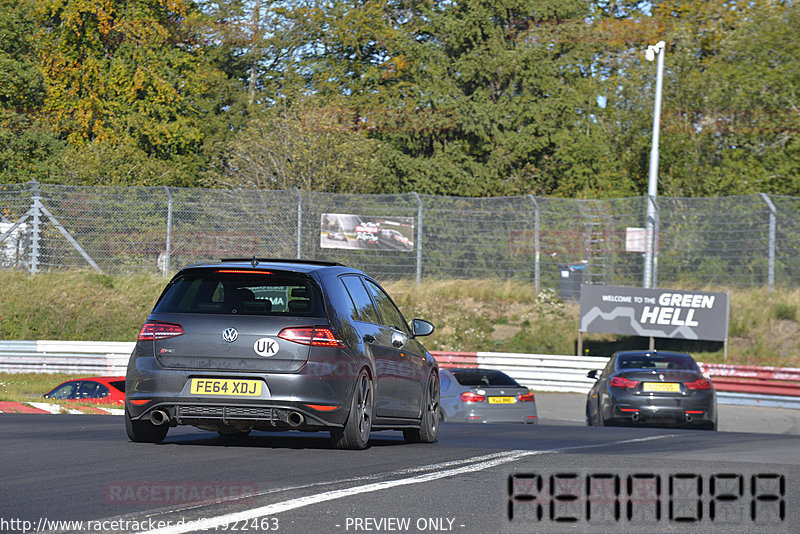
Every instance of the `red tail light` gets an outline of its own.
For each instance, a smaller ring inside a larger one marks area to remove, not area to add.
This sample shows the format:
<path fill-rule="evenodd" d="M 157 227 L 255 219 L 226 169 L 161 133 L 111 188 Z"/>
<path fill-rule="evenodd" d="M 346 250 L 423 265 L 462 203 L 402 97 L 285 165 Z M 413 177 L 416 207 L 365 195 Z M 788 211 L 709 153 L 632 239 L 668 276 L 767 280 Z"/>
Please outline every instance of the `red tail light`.
<path fill-rule="evenodd" d="M 321 347 L 344 347 L 344 343 L 338 338 L 332 328 L 325 326 L 318 326 L 314 327 L 294 327 L 284 328 L 278 335 L 279 338 L 305 345 Z"/>
<path fill-rule="evenodd" d="M 468 391 L 461 394 L 460 397 L 461 401 L 466 402 L 484 402 L 486 398 L 484 395 L 480 395 L 470 391 Z"/>
<path fill-rule="evenodd" d="M 688 389 L 695 390 L 702 390 L 711 389 L 711 382 L 706 379 L 699 379 L 693 382 L 686 382 L 685 385 Z"/>
<path fill-rule="evenodd" d="M 138 336 L 138 341 L 150 341 L 159 340 L 179 336 L 185 333 L 181 325 L 170 323 L 166 323 L 154 321 L 146 321 L 142 327 Z"/>
<path fill-rule="evenodd" d="M 631 380 L 627 379 L 623 377 L 613 377 L 610 381 L 610 386 L 617 388 L 625 388 L 629 389 L 634 388 L 638 385 L 639 381 Z"/>
<path fill-rule="evenodd" d="M 526 394 L 522 394 L 518 396 L 518 401 L 525 402 L 535 402 L 534 392 L 530 392 Z"/>

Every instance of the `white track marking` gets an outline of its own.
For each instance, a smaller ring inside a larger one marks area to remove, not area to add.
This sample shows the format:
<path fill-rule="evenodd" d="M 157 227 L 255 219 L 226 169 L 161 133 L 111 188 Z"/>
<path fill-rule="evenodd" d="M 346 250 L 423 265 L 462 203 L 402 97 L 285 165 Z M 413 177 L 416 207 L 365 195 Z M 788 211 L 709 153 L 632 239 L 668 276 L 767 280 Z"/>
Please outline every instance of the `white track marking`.
<path fill-rule="evenodd" d="M 413 484 L 417 484 L 487 469 L 516 461 L 529 456 L 557 453 L 563 451 L 594 448 L 658 440 L 676 436 L 675 434 L 648 437 L 600 443 L 600 444 L 565 447 L 556 449 L 527 451 L 521 450 L 510 451 L 449 462 L 446 464 L 459 466 L 449 469 L 441 470 L 410 477 L 374 483 L 343 489 L 330 491 L 255 508 L 241 512 L 221 515 L 200 521 L 193 521 L 179 525 L 142 532 L 145 534 L 180 534 L 218 527 L 237 522 L 249 521 L 259 517 L 270 516 L 295 509 L 341 498 Z M 439 464 L 425 467 L 435 469 Z"/>
<path fill-rule="evenodd" d="M 52 414 L 61 414 L 61 406 L 56 404 L 33 402 L 27 402 L 27 404 L 35 408 L 41 409 L 46 411 Z"/>
<path fill-rule="evenodd" d="M 92 405 L 87 405 L 87 411 L 85 412 L 74 408 L 68 409 L 67 413 L 72 414 L 87 414 L 89 409 L 93 408 L 103 413 L 101 414 L 120 415 L 124 415 L 124 409 L 110 408 L 103 407 Z M 61 410 L 66 408 L 66 406 L 56 404 L 36 402 L 26 402 L 27 405 L 44 410 L 52 414 L 60 414 L 65 413 Z"/>

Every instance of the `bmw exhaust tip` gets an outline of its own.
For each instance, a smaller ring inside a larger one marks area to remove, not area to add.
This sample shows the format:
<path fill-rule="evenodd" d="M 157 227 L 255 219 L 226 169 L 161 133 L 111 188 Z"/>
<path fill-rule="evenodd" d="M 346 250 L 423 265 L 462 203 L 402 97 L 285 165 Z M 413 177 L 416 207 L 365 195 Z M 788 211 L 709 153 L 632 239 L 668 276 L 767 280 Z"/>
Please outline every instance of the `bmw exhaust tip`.
<path fill-rule="evenodd" d="M 296 428 L 300 426 L 304 423 L 305 417 L 300 413 L 295 411 L 288 414 L 287 419 L 288 423 L 292 428 Z"/>
<path fill-rule="evenodd" d="M 635 423 L 636 422 L 639 420 L 639 413 L 637 412 L 632 415 L 632 419 Z"/>
<path fill-rule="evenodd" d="M 169 415 L 165 411 L 161 410 L 153 410 L 150 415 L 150 421 L 155 425 L 159 426 L 168 423 L 170 419 Z"/>
<path fill-rule="evenodd" d="M 687 423 L 691 423 L 693 420 L 692 416 L 691 415 L 687 413 L 686 415 L 685 413 L 685 420 Z"/>

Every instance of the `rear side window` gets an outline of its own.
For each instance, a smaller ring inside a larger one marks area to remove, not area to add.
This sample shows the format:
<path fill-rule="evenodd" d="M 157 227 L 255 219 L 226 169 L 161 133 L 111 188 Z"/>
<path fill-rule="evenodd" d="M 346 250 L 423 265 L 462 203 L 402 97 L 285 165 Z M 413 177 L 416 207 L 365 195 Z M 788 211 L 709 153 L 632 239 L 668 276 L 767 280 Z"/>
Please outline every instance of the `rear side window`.
<path fill-rule="evenodd" d="M 111 381 L 110 384 L 115 388 L 123 392 L 125 391 L 125 381 Z"/>
<path fill-rule="evenodd" d="M 354 320 L 366 322 L 374 324 L 380 324 L 377 314 L 371 299 L 364 286 L 359 276 L 342 276 L 341 280 L 350 296 L 352 301 L 351 316 Z"/>
<path fill-rule="evenodd" d="M 519 385 L 514 379 L 503 373 L 478 370 L 468 370 L 464 371 L 452 371 L 456 380 L 460 385 L 470 387 L 480 386 L 484 387 L 501 386 L 518 387 Z"/>
<path fill-rule="evenodd" d="M 176 280 L 169 288 L 154 310 L 158 313 L 187 313 L 240 315 L 325 317 L 320 292 L 317 286 L 310 278 L 292 273 L 284 273 L 259 271 L 231 273 L 229 269 L 188 272 Z"/>
<path fill-rule="evenodd" d="M 378 286 L 367 279 L 366 284 L 376 303 L 382 321 L 381 324 L 388 327 L 408 333 L 408 328 L 402 315 L 386 293 Z"/>

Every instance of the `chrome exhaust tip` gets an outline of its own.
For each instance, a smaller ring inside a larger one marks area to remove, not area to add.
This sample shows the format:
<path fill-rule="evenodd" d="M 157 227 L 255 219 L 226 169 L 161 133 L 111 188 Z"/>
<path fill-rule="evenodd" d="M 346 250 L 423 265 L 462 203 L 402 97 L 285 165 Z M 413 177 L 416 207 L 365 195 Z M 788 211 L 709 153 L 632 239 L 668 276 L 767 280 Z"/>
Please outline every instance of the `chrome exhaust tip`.
<path fill-rule="evenodd" d="M 170 419 L 169 415 L 165 411 L 161 410 L 153 410 L 150 415 L 150 421 L 155 425 L 159 426 L 168 423 Z"/>
<path fill-rule="evenodd" d="M 635 422 L 637 422 L 639 419 L 639 415 L 638 413 L 634 413 L 632 416 L 632 420 Z"/>
<path fill-rule="evenodd" d="M 290 413 L 287 418 L 288 423 L 292 428 L 296 428 L 300 426 L 304 423 L 305 417 L 300 413 L 295 411 Z"/>

